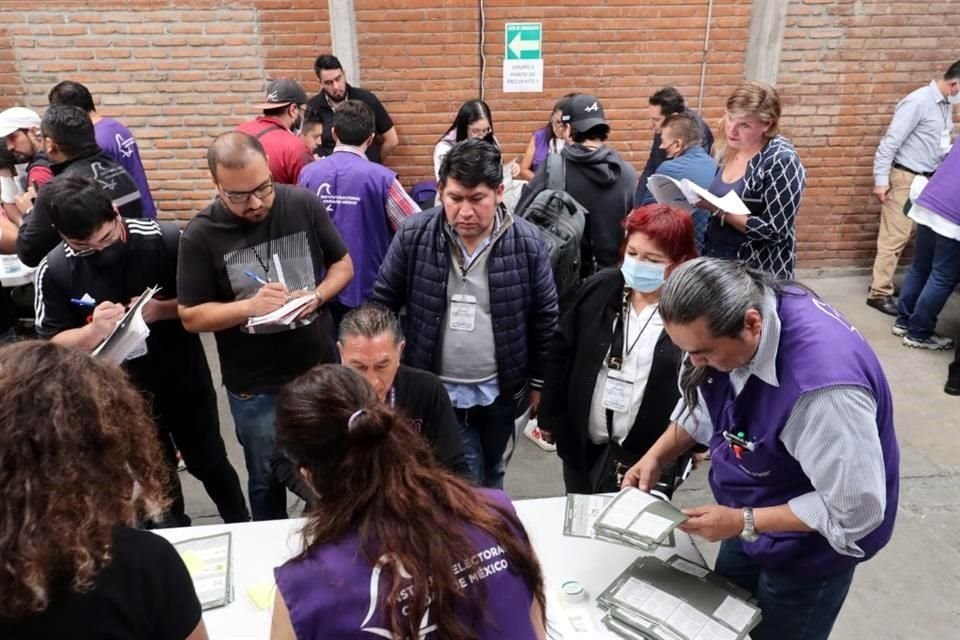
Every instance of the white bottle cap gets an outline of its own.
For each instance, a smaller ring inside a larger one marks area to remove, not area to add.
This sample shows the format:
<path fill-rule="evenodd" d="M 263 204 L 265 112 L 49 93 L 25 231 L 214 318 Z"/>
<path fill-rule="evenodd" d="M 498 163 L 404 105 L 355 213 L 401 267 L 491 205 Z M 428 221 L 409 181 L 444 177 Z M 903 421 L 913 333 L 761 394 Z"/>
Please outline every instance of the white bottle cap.
<path fill-rule="evenodd" d="M 586 598 L 586 593 L 581 583 L 575 580 L 571 580 L 564 582 L 561 586 L 561 599 L 567 603 L 576 603 L 583 602 Z"/>

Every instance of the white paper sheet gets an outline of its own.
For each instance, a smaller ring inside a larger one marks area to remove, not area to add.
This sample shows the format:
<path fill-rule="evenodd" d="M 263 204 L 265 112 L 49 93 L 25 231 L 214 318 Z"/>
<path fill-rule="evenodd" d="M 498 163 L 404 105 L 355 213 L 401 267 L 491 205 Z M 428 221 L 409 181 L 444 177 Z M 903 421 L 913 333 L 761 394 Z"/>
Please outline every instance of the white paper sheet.
<path fill-rule="evenodd" d="M 668 563 L 674 568 L 682 572 L 702 578 L 709 574 L 709 570 L 684 559 L 677 557 Z"/>
<path fill-rule="evenodd" d="M 686 603 L 682 603 L 665 622 L 682 635 L 688 638 L 694 638 L 708 622 L 710 618 Z"/>
<path fill-rule="evenodd" d="M 723 602 L 716 610 L 712 616 L 728 624 L 740 634 L 744 631 L 754 616 L 755 610 L 741 601 L 731 596 L 727 596 Z"/>
<path fill-rule="evenodd" d="M 632 607 L 639 609 L 644 602 L 654 593 L 655 588 L 648 584 L 635 578 L 629 578 L 615 594 L 615 598 L 619 601 Z"/>
<path fill-rule="evenodd" d="M 305 295 L 293 299 L 289 301 L 281 307 L 270 313 L 249 318 L 246 326 L 251 327 L 266 324 L 290 324 L 299 314 L 303 308 L 314 300 L 314 296 Z"/>
<path fill-rule="evenodd" d="M 691 636 L 692 640 L 737 640 L 738 634 L 719 623 L 713 620 L 709 620 L 696 636 Z"/>
<path fill-rule="evenodd" d="M 626 529 L 637 515 L 647 506 L 657 501 L 657 499 L 644 492 L 631 488 L 621 492 L 598 522 L 608 527 L 616 529 Z"/>
<path fill-rule="evenodd" d="M 673 523 L 670 519 L 651 513 L 643 513 L 629 526 L 628 531 L 636 535 L 650 538 L 655 540 L 669 531 L 672 527 Z"/>
<path fill-rule="evenodd" d="M 663 591 L 655 590 L 653 594 L 643 603 L 639 609 L 644 614 L 656 619 L 667 620 L 681 604 L 683 604 L 681 600 Z"/>

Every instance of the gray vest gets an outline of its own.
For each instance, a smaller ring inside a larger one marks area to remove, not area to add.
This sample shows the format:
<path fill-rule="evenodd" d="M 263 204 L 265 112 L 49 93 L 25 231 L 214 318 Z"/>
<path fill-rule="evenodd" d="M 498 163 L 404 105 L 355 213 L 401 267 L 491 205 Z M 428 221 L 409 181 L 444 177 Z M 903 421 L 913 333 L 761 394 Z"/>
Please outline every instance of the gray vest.
<path fill-rule="evenodd" d="M 464 273 L 456 257 L 451 256 L 447 288 L 448 302 L 443 318 L 441 344 L 440 379 L 445 382 L 459 384 L 478 384 L 496 379 L 497 367 L 493 329 L 490 307 L 488 272 L 488 259 L 492 247 L 487 247 Z M 472 324 L 472 330 L 465 329 Z"/>

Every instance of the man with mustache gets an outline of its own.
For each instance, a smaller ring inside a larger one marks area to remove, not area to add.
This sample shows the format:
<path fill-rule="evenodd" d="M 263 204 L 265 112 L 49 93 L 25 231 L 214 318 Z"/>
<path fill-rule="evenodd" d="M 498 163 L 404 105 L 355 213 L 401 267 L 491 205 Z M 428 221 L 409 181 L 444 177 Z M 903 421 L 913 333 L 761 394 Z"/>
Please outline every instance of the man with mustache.
<path fill-rule="evenodd" d="M 178 268 L 178 309 L 185 328 L 192 332 L 213 332 L 217 340 L 221 371 L 248 471 L 251 511 L 255 520 L 287 517 L 284 487 L 273 478 L 269 462 L 274 452 L 274 419 L 276 395 L 282 386 L 319 363 L 335 361 L 331 316 L 324 303 L 334 298 L 353 277 L 353 264 L 342 240 L 319 199 L 308 190 L 273 181 L 266 154 L 259 140 L 242 132 L 228 132 L 215 139 L 208 151 L 208 165 L 219 197 L 189 223 L 182 235 Z M 313 298 L 292 322 L 246 326 L 248 318 L 268 314 L 301 295 Z"/>

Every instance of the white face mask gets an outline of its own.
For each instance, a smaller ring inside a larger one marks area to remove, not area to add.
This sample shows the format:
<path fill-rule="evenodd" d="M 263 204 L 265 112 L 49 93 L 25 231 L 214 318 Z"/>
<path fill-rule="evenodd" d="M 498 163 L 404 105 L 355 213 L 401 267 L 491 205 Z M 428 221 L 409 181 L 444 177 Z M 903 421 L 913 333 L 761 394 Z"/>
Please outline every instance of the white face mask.
<path fill-rule="evenodd" d="M 15 203 L 15 198 L 22 193 L 22 191 L 14 178 L 3 176 L 0 179 L 0 201 L 6 204 L 11 204 Z"/>
<path fill-rule="evenodd" d="M 960 94 L 956 94 L 958 95 L 951 95 L 947 97 L 948 102 L 952 105 L 960 104 Z"/>

